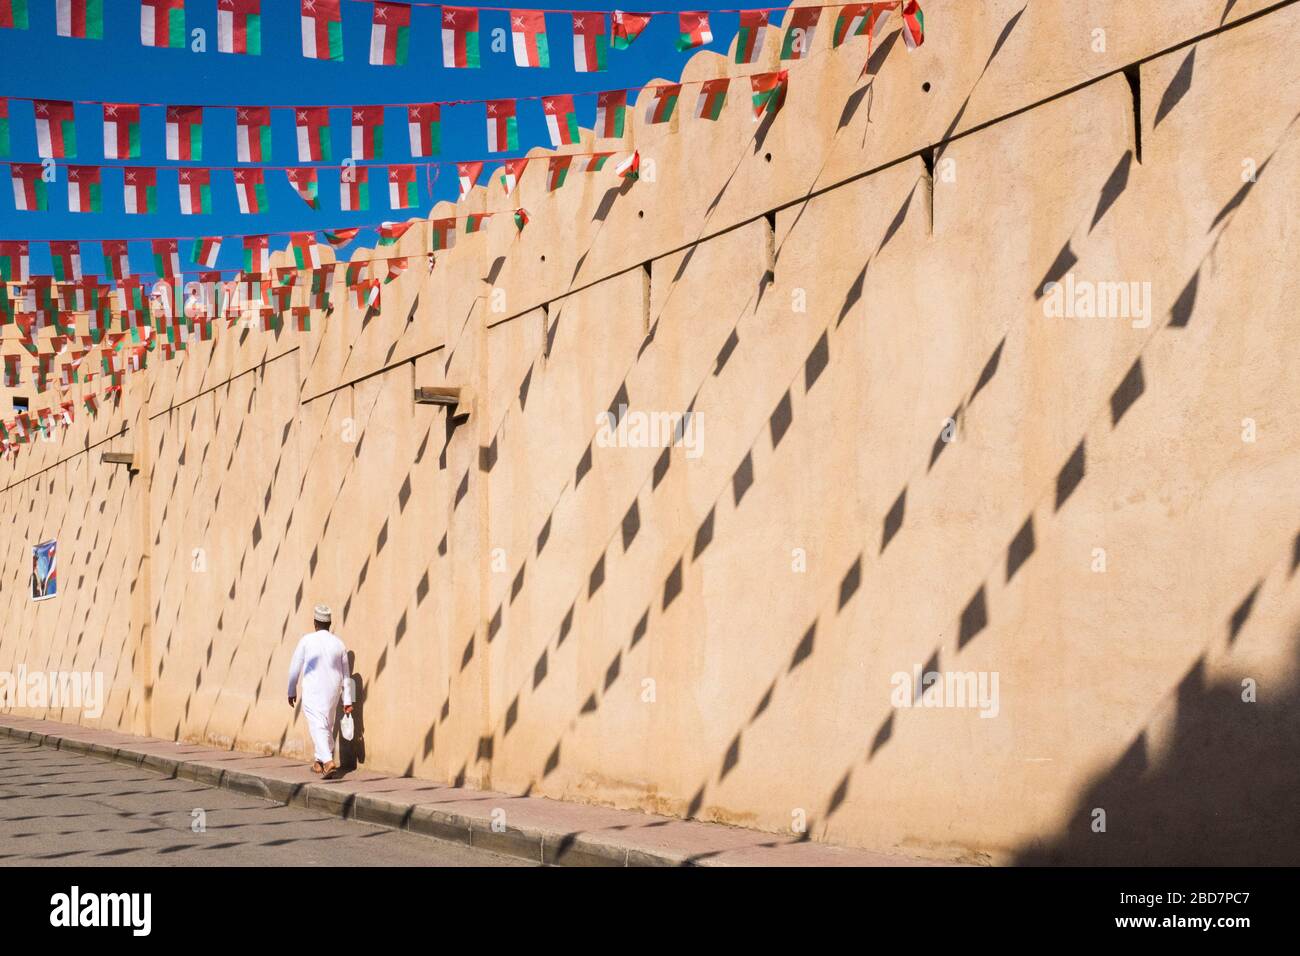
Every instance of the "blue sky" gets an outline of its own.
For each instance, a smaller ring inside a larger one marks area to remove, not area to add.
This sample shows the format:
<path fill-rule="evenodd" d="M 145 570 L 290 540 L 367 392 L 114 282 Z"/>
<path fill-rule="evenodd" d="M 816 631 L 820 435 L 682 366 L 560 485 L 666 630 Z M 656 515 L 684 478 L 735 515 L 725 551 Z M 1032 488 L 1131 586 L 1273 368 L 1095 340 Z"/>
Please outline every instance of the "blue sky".
<path fill-rule="evenodd" d="M 262 0 L 262 56 L 225 55 L 216 51 L 216 0 L 186 0 L 187 30 L 205 29 L 208 52 L 147 48 L 139 42 L 139 0 L 104 0 L 104 40 L 82 40 L 55 35 L 55 0 L 29 0 L 30 26 L 26 31 L 0 29 L 0 62 L 6 63 L 0 96 L 200 105 L 226 104 L 283 106 L 422 102 L 586 92 L 637 87 L 656 77 L 676 77 L 690 54 L 676 52 L 677 16 L 659 14 L 628 50 L 610 52 L 606 73 L 577 73 L 573 71 L 570 17 L 559 13 L 547 15 L 551 69 L 517 69 L 510 50 L 507 12 L 484 11 L 480 18 L 482 69 L 453 70 L 442 67 L 438 7 L 413 8 L 408 64 L 401 68 L 368 65 L 371 4 L 343 0 L 344 62 L 317 61 L 302 57 L 298 0 Z M 213 215 L 181 216 L 174 172 L 165 158 L 164 111 L 161 107 L 141 111 L 141 158 L 127 163 L 103 159 L 100 107 L 77 106 L 78 153 L 72 164 L 159 166 L 158 215 L 130 217 L 123 212 L 121 173 L 110 168 L 103 175 L 103 213 L 69 214 L 65 168 L 49 187 L 49 212 L 16 212 L 6 164 L 0 207 L 0 239 L 81 239 L 85 272 L 102 275 L 99 240 L 260 233 L 364 225 L 426 213 L 431 203 L 389 215 L 385 164 L 410 162 L 405 110 L 388 109 L 381 168 L 371 170 L 371 211 L 340 213 L 336 170 L 321 170 L 321 210 L 312 212 L 289 186 L 282 170 L 267 170 L 268 213 L 240 215 L 230 171 L 213 172 Z M 450 161 L 488 157 L 483 105 L 468 105 L 443 109 L 441 159 Z M 236 166 L 234 113 L 228 110 L 205 111 L 203 160 L 199 165 Z M 0 161 L 38 162 L 31 103 L 10 102 L 11 155 Z M 519 151 L 501 156 L 523 155 L 532 146 L 549 144 L 539 101 L 519 103 Z M 272 112 L 273 161 L 267 165 L 298 165 L 292 113 Z M 711 15 L 714 42 L 708 48 L 725 54 L 738 26 L 737 14 Z M 342 108 L 331 115 L 335 163 L 351 152 L 347 114 Z M 455 198 L 455 168 L 444 167 L 434 190 L 435 198 Z M 580 124 L 590 127 L 594 120 L 595 96 L 575 97 Z M 147 274 L 151 261 L 147 245 L 131 246 L 133 270 Z M 238 267 L 239 243 L 226 242 L 218 264 L 224 270 Z M 32 272 L 51 271 L 44 243 L 32 247 Z M 654 1 L 652 9 L 691 10 L 700 6 Z M 491 51 L 493 30 L 506 30 L 503 52 Z M 612 6 L 579 1 L 572 8 L 610 10 Z M 182 243 L 183 269 L 195 269 Z M 272 248 L 284 248 L 288 239 L 273 239 Z"/>

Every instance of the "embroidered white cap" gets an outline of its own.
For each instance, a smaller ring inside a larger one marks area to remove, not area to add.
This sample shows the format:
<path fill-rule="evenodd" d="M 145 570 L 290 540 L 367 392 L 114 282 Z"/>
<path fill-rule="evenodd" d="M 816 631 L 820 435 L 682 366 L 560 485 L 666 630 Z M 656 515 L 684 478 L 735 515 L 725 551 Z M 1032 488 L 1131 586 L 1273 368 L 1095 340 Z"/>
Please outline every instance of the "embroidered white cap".
<path fill-rule="evenodd" d="M 330 622 L 332 618 L 331 610 L 327 605 L 319 604 L 314 607 L 314 619 L 319 622 Z"/>

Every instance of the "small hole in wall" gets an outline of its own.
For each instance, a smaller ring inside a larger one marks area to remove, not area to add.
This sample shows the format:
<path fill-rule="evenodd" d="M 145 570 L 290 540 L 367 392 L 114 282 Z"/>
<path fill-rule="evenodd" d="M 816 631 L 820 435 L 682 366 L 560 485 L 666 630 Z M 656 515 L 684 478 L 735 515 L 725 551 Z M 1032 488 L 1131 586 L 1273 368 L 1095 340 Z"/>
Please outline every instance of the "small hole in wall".
<path fill-rule="evenodd" d="M 931 89 L 931 84 L 928 80 L 922 84 L 922 90 L 928 93 Z"/>
<path fill-rule="evenodd" d="M 772 160 L 772 154 L 770 153 L 766 153 L 764 158 L 766 162 L 771 162 Z"/>
<path fill-rule="evenodd" d="M 645 212 L 644 214 L 644 210 L 639 210 L 638 213 L 638 218 L 644 218 Z"/>
<path fill-rule="evenodd" d="M 540 257 L 540 261 L 544 262 L 546 261 L 546 257 L 544 253 Z"/>

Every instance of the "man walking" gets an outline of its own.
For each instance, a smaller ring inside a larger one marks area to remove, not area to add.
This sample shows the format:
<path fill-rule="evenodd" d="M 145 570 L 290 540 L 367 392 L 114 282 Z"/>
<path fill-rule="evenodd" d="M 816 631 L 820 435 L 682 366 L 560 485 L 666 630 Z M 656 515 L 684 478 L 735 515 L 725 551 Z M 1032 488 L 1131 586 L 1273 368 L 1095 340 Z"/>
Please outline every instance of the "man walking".
<path fill-rule="evenodd" d="M 323 604 L 314 607 L 315 631 L 300 638 L 289 669 L 288 700 L 291 707 L 296 703 L 298 682 L 301 675 L 303 710 L 311 737 L 314 753 L 313 772 L 327 777 L 339 767 L 334 758 L 334 719 L 340 691 L 343 697 L 344 713 L 351 714 L 353 704 L 348 671 L 347 653 L 343 641 L 329 630 L 331 623 L 331 609 Z"/>

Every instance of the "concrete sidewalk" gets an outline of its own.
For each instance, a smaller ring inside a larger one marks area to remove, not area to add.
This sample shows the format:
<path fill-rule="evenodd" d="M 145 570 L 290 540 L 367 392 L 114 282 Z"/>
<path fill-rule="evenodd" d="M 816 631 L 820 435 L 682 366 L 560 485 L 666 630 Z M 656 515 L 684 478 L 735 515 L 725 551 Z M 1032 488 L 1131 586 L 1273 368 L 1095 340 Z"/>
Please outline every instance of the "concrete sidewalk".
<path fill-rule="evenodd" d="M 358 769 L 341 780 L 322 781 L 303 763 L 10 715 L 0 715 L 0 735 L 60 750 L 118 761 L 170 776 L 379 825 L 391 827 L 548 864 L 617 866 L 744 865 L 803 866 L 884 866 L 931 865 L 926 861 L 816 843 L 759 831 L 552 800 L 457 788 L 415 778 L 390 777 Z M 505 830 L 493 831 L 493 810 L 505 810 Z"/>

